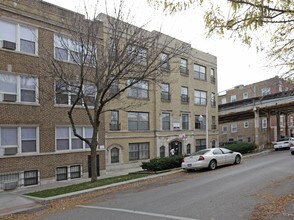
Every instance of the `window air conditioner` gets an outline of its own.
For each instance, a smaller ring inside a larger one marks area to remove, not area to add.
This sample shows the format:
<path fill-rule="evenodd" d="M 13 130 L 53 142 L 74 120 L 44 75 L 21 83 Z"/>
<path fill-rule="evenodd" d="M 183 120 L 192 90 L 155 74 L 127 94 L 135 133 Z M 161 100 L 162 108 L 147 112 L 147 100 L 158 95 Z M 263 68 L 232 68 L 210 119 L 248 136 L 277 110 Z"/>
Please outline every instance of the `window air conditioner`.
<path fill-rule="evenodd" d="M 4 155 L 13 155 L 17 154 L 18 148 L 16 147 L 5 147 L 4 150 Z"/>
<path fill-rule="evenodd" d="M 3 48 L 11 50 L 15 50 L 16 48 L 16 43 L 15 42 L 11 42 L 9 41 L 3 40 L 2 44 L 2 48 Z"/>
<path fill-rule="evenodd" d="M 4 182 L 3 187 L 4 190 L 11 190 L 16 189 L 18 185 L 18 181 L 15 181 L 11 182 Z"/>
<path fill-rule="evenodd" d="M 16 98 L 17 98 L 16 94 L 4 94 L 3 99 L 3 101 L 12 102 L 16 102 Z"/>

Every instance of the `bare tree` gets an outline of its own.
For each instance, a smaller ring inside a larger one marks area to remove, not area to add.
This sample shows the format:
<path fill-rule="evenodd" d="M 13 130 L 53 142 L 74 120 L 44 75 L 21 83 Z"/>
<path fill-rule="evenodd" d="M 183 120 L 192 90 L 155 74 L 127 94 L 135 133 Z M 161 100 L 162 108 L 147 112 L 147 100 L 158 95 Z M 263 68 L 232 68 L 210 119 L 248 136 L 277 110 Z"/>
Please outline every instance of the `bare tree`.
<path fill-rule="evenodd" d="M 74 135 L 89 145 L 91 150 L 91 181 L 97 181 L 96 162 L 97 146 L 99 146 L 99 140 L 98 133 L 103 115 L 107 111 L 118 109 L 129 109 L 139 104 L 138 100 L 128 105 L 125 101 L 126 92 L 129 88 L 145 81 L 159 83 L 163 72 L 162 67 L 184 53 L 189 52 L 190 46 L 171 37 L 167 36 L 155 31 L 149 32 L 140 27 L 135 26 L 129 23 L 130 13 L 125 14 L 125 8 L 122 0 L 121 3 L 117 9 L 114 17 L 104 14 L 95 14 L 91 20 L 86 12 L 86 18 L 80 14 L 78 14 L 66 24 L 66 34 L 62 35 L 55 34 L 55 58 L 49 51 L 43 58 L 43 66 L 48 74 L 55 79 L 56 102 L 62 102 L 62 92 L 71 92 L 71 106 L 68 112 L 68 116 L 73 129 Z M 83 109 L 93 129 L 91 140 L 86 138 L 76 130 L 76 120 L 80 117 L 76 113 L 76 109 Z M 169 55 L 162 57 L 163 52 Z M 115 104 L 110 107 L 110 102 Z M 65 60 L 70 62 L 63 62 Z"/>

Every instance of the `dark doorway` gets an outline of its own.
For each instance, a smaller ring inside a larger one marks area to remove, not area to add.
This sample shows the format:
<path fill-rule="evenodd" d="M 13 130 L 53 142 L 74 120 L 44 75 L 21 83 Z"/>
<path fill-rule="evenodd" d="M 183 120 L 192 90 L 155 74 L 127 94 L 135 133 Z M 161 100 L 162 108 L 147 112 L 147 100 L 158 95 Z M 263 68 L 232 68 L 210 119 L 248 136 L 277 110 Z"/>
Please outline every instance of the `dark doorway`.
<path fill-rule="evenodd" d="M 174 155 L 182 155 L 182 143 L 179 141 L 172 141 L 169 145 L 169 152 L 173 152 L 174 152 Z M 173 155 L 170 153 L 170 157 L 171 156 Z"/>
<path fill-rule="evenodd" d="M 91 178 L 91 157 L 92 156 L 88 155 L 88 177 Z M 99 161 L 99 155 L 97 155 L 96 158 L 96 164 L 97 176 L 100 176 Z"/>

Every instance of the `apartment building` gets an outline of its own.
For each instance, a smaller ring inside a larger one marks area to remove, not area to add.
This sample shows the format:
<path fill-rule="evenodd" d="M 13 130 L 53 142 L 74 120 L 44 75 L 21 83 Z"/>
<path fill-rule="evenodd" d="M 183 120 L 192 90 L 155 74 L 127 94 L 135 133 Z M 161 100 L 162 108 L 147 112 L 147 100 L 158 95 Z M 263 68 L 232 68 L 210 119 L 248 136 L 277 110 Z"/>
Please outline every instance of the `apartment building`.
<path fill-rule="evenodd" d="M 143 81 L 131 87 L 123 95 L 126 104 L 130 104 L 136 101 L 140 104 L 128 110 L 118 110 L 110 111 L 105 114 L 105 133 L 106 167 L 107 170 L 113 170 L 139 166 L 143 162 L 153 158 L 166 157 L 170 157 L 170 151 L 173 149 L 176 155 L 183 155 L 190 154 L 200 149 L 217 146 L 218 142 L 217 126 L 218 122 L 218 112 L 215 97 L 217 90 L 217 58 L 214 56 L 191 47 L 191 45 L 187 44 L 188 48 L 187 52 L 179 56 L 168 59 L 170 55 L 168 48 L 162 52 L 158 58 L 158 62 L 162 64 L 159 71 L 163 72 L 157 82 L 151 81 Z M 173 46 L 183 42 L 165 35 L 161 33 L 161 37 L 165 39 L 164 42 L 172 42 Z M 206 146 L 206 126 L 208 126 L 209 138 L 209 146 Z M 107 20 L 105 16 L 100 17 L 105 23 L 105 35 L 107 35 Z M 156 31 L 150 32 L 146 31 L 145 35 L 156 35 Z M 109 105 L 115 106 L 116 102 L 115 100 Z M 206 116 L 208 120 L 208 125 L 206 123 Z M 207 107 L 208 115 L 206 115 L 206 108 Z M 148 57 L 145 58 L 147 63 Z"/>
<path fill-rule="evenodd" d="M 90 151 L 88 146 L 73 135 L 70 122 L 68 116 L 68 112 L 75 96 L 74 92 L 70 92 L 56 78 L 47 76 L 44 64 L 44 58 L 50 61 L 58 60 L 59 65 L 69 67 L 73 73 L 77 68 L 67 50 L 63 48 L 58 40 L 62 33 L 66 36 L 70 22 L 74 17 L 78 17 L 85 22 L 84 16 L 39 0 L 30 1 L 0 1 L 0 137 L 0 190 L 46 183 L 52 181 L 58 181 L 86 177 L 90 176 Z M 77 132 L 85 138 L 91 138 L 92 129 L 82 104 L 75 110 L 75 114 L 80 116 L 75 120 Z M 97 170 L 101 173 L 105 172 L 105 149 L 97 149 Z M 103 145 L 103 125 L 100 134 L 100 144 Z"/>
<path fill-rule="evenodd" d="M 230 142 L 257 142 L 261 145 L 269 144 L 268 142 L 276 141 L 279 136 L 289 136 L 294 135 L 293 127 L 294 128 L 293 120 L 294 114 L 290 112 L 284 113 L 274 112 L 268 119 L 266 114 L 261 114 L 258 118 L 258 140 L 256 140 L 256 126 L 254 116 L 245 118 L 240 115 L 239 119 L 236 115 L 230 122 L 224 122 L 220 120 L 219 127 L 219 138 L 220 144 Z M 226 94 L 219 96 L 219 109 L 223 106 L 236 103 L 237 104 L 243 102 L 244 108 L 248 104 L 244 101 L 256 98 L 255 100 L 259 102 L 275 94 L 283 94 L 283 92 L 294 90 L 294 84 L 277 76 L 272 78 L 262 81 L 247 85 L 239 85 L 232 89 L 226 91 Z M 238 108 L 242 108 L 242 104 L 240 104 Z M 252 114 L 253 116 L 253 109 Z"/>
<path fill-rule="evenodd" d="M 10 188 L 43 184 L 53 181 L 61 181 L 79 178 L 86 178 L 90 176 L 90 150 L 87 145 L 74 136 L 68 114 L 76 95 L 74 90 L 72 90 L 57 77 L 49 77 L 48 72 L 52 71 L 47 64 L 43 65 L 44 61 L 51 61 L 71 71 L 68 77 L 80 70 L 75 60 L 78 56 L 73 46 L 73 41 L 67 37 L 73 20 L 77 17 L 84 22 L 88 22 L 83 15 L 64 9 L 40 0 L 30 1 L 0 1 L 0 29 L 6 32 L 0 32 L 0 175 L 0 190 Z M 99 145 L 97 151 L 98 171 L 102 176 L 106 171 L 140 166 L 143 161 L 158 157 L 168 157 L 172 149 L 178 154 L 190 154 L 200 149 L 218 146 L 218 108 L 215 95 L 217 91 L 217 57 L 198 50 L 187 44 L 188 52 L 168 60 L 171 50 L 167 48 L 158 58 L 160 65 L 160 79 L 156 81 L 143 80 L 130 87 L 122 94 L 107 105 L 99 127 Z M 86 139 L 91 139 L 92 130 L 82 100 L 74 111 L 77 118 L 75 122 L 78 133 Z M 97 35 L 100 49 L 106 47 L 111 39 L 109 35 L 108 16 L 101 14 L 99 24 L 100 29 Z M 140 65 L 148 61 L 148 48 L 143 48 L 140 52 Z M 174 45 L 184 43 L 171 37 L 161 34 Z M 119 98 L 127 106 L 135 105 L 127 109 L 117 107 Z M 158 32 L 143 30 L 148 35 L 158 34 Z M 116 91 L 118 85 L 114 83 L 110 89 Z M 130 79 L 124 79 L 124 84 L 128 84 Z M 69 47 L 64 47 L 64 41 L 68 42 Z M 206 134 L 208 138 L 208 146 L 206 146 Z"/>

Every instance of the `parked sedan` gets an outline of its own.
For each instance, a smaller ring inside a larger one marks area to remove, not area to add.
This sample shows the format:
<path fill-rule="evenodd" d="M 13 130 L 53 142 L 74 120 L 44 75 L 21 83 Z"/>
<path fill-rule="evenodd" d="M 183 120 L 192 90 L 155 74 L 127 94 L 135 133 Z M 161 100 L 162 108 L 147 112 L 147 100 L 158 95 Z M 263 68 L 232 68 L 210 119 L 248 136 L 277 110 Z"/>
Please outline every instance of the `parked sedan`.
<path fill-rule="evenodd" d="M 292 137 L 287 137 L 283 138 L 277 141 L 278 142 L 273 142 L 274 146 L 275 151 L 276 150 L 283 149 L 290 149 L 291 146 L 294 146 L 294 138 Z"/>
<path fill-rule="evenodd" d="M 292 155 L 294 155 L 294 147 L 293 145 L 290 149 Z"/>
<path fill-rule="evenodd" d="M 224 148 L 213 148 L 209 149 L 204 149 L 196 152 L 184 158 L 181 167 L 186 170 L 195 169 L 210 168 L 208 169 L 214 170 L 218 166 L 229 164 L 240 164 L 241 162 L 242 157 L 241 153 L 237 152 L 234 152 L 228 149 Z"/>

